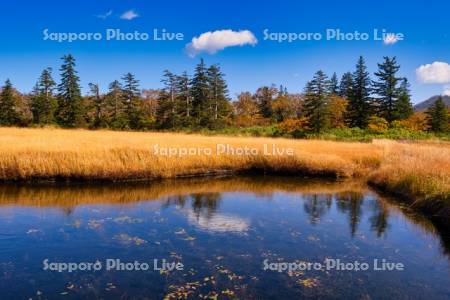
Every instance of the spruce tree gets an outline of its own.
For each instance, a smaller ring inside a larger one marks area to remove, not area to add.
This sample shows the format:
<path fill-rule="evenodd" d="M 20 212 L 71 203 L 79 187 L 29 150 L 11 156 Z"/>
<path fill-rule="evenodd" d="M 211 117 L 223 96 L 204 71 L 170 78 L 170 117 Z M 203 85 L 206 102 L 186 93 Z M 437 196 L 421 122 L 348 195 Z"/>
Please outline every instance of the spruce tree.
<path fill-rule="evenodd" d="M 58 86 L 58 95 L 57 99 L 58 103 L 57 112 L 57 120 L 60 125 L 64 127 L 81 127 L 85 125 L 84 114 L 84 107 L 79 84 L 79 78 L 75 69 L 75 59 L 70 55 L 66 55 L 62 57 L 63 63 L 60 69 L 61 75 L 61 82 Z"/>
<path fill-rule="evenodd" d="M 56 84 L 52 77 L 52 68 L 47 68 L 43 70 L 41 75 L 34 89 L 33 94 L 30 105 L 31 110 L 33 117 L 33 123 L 42 125 L 54 123 L 54 116 L 57 104 L 56 99 L 53 94 Z"/>
<path fill-rule="evenodd" d="M 106 122 L 106 121 L 103 114 L 104 108 L 104 99 L 102 95 L 100 95 L 100 89 L 98 84 L 90 83 L 89 84 L 90 91 L 91 93 L 93 98 L 94 118 L 92 125 L 93 128 L 97 128 L 104 127 Z"/>
<path fill-rule="evenodd" d="M 0 96 L 0 126 L 10 126 L 19 125 L 20 121 L 20 115 L 17 110 L 17 97 L 11 82 L 8 78 L 2 88 Z"/>
<path fill-rule="evenodd" d="M 207 73 L 209 89 L 209 101 L 211 108 L 212 114 L 211 118 L 210 125 L 216 126 L 219 125 L 219 121 L 227 114 L 228 110 L 228 92 L 227 85 L 224 79 L 224 75 L 218 65 L 213 65 L 208 68 Z"/>
<path fill-rule="evenodd" d="M 288 92 L 286 87 L 282 85 L 280 85 L 278 92 L 278 97 L 281 97 L 288 96 Z"/>
<path fill-rule="evenodd" d="M 395 112 L 400 92 L 398 84 L 402 78 L 396 76 L 400 68 L 396 61 L 396 57 L 388 58 L 390 57 L 384 57 L 384 61 L 382 64 L 378 64 L 378 72 L 374 73 L 378 77 L 378 81 L 373 81 L 373 90 L 378 96 L 375 101 L 378 107 L 378 115 L 383 118 L 389 122 L 395 121 Z"/>
<path fill-rule="evenodd" d="M 356 70 L 353 75 L 353 85 L 351 97 L 349 98 L 348 117 L 350 126 L 353 127 L 366 128 L 368 124 L 368 120 L 370 116 L 371 112 L 371 101 L 370 97 L 371 89 L 371 82 L 364 59 L 361 55 L 356 66 Z"/>
<path fill-rule="evenodd" d="M 192 104 L 191 87 L 191 83 L 187 72 L 183 72 L 181 76 L 177 76 L 176 81 L 176 88 L 178 92 L 178 100 L 179 104 L 178 108 L 178 112 L 182 117 L 182 122 L 183 126 L 191 126 L 192 124 L 191 120 L 192 112 Z"/>
<path fill-rule="evenodd" d="M 209 87 L 206 66 L 203 59 L 201 59 L 199 64 L 196 66 L 194 75 L 191 83 L 192 103 L 193 109 L 192 113 L 196 121 L 196 126 L 207 126 L 211 113 L 209 103 Z"/>
<path fill-rule="evenodd" d="M 305 96 L 303 108 L 304 114 L 308 121 L 310 129 L 315 132 L 319 133 L 328 126 L 328 109 L 327 109 L 329 93 L 329 82 L 327 77 L 323 71 L 318 71 L 314 76 L 313 80 L 309 81 L 306 86 L 305 91 Z"/>
<path fill-rule="evenodd" d="M 124 109 L 124 113 L 125 123 L 127 124 L 127 128 L 132 129 L 142 129 L 144 121 L 141 108 L 139 104 L 140 97 L 139 82 L 132 73 L 126 73 L 122 78 L 123 82 L 122 87 L 122 93 Z"/>
<path fill-rule="evenodd" d="M 413 106 L 411 102 L 408 79 L 404 78 L 403 78 L 400 85 L 399 90 L 399 96 L 395 106 L 395 110 L 394 117 L 397 120 L 403 120 L 409 118 L 413 113 Z"/>
<path fill-rule="evenodd" d="M 338 85 L 339 85 L 338 79 L 336 74 L 335 71 L 330 79 L 329 86 L 329 90 L 330 94 L 333 94 L 338 95 L 339 93 L 339 89 Z"/>
<path fill-rule="evenodd" d="M 106 109 L 105 107 L 107 118 L 107 122 L 108 126 L 114 129 L 122 129 L 128 126 L 128 122 L 125 113 L 123 102 L 122 86 L 118 79 L 109 84 L 108 91 L 105 101 L 106 103 Z"/>
<path fill-rule="evenodd" d="M 158 101 L 158 107 L 157 116 L 160 127 L 165 128 L 173 128 L 178 125 L 177 100 L 178 97 L 177 92 L 177 76 L 169 71 L 165 69 L 162 81 L 164 85 L 163 89 L 161 91 Z"/>
<path fill-rule="evenodd" d="M 353 76 L 351 72 L 347 72 L 343 74 L 339 87 L 339 96 L 346 98 L 347 100 L 351 98 L 352 96 L 354 82 L 353 84 Z"/>
<path fill-rule="evenodd" d="M 449 130 L 449 113 L 447 108 L 442 98 L 443 97 L 439 97 L 431 107 L 426 111 L 427 117 L 427 122 L 430 130 L 434 132 L 439 133 L 445 132 Z"/>

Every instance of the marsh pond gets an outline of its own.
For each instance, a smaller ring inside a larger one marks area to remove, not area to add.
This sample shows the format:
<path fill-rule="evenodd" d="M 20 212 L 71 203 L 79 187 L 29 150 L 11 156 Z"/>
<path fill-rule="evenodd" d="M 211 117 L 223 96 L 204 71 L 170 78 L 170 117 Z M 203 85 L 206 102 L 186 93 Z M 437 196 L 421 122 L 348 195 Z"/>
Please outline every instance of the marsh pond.
<path fill-rule="evenodd" d="M 34 185 L 4 184 L 0 186 L 0 299 L 239 299 L 450 299 L 450 250 L 448 229 L 437 228 L 425 218 L 411 211 L 407 206 L 378 194 L 359 182 L 341 182 L 290 177 L 245 177 L 234 177 L 167 180 L 136 184 L 102 184 L 92 185 L 44 184 Z"/>

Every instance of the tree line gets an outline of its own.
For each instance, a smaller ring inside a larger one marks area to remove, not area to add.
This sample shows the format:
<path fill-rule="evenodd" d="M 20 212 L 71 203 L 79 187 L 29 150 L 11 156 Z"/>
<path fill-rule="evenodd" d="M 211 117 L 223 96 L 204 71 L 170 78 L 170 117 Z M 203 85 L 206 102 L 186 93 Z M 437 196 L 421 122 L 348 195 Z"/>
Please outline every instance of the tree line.
<path fill-rule="evenodd" d="M 438 132 L 447 132 L 450 128 L 450 123 L 449 111 L 440 97 L 435 104 L 427 110 L 424 117 L 421 113 L 415 114 L 414 112 L 407 78 L 398 75 L 400 67 L 395 57 L 384 57 L 383 62 L 378 64 L 378 69 L 374 74 L 376 79 L 372 79 L 368 71 L 363 57 L 359 57 L 354 71 L 344 73 L 339 81 L 335 72 L 330 78 L 321 69 L 315 73 L 313 79 L 307 82 L 302 94 L 289 94 L 284 87 L 261 87 L 253 94 L 246 92 L 239 94 L 236 106 L 237 124 L 263 124 L 269 122 L 277 122 L 285 125 L 293 131 L 298 131 L 298 127 L 305 131 L 319 133 L 334 128 L 354 128 L 378 130 L 392 126 L 404 126 L 408 128 Z"/>
<path fill-rule="evenodd" d="M 413 109 L 410 99 L 409 82 L 398 74 L 400 67 L 395 58 L 385 57 L 375 73 L 375 80 L 371 79 L 363 57 L 359 57 L 354 71 L 344 73 L 339 81 L 335 72 L 330 78 L 322 71 L 316 72 L 312 80 L 308 81 L 302 94 L 290 94 L 285 87 L 265 86 L 258 88 L 255 93 L 245 92 L 239 94 L 236 101 L 231 101 L 225 77 L 219 65 L 215 64 L 209 66 L 201 59 L 195 68 L 193 76 L 189 76 L 187 72 L 177 75 L 168 70 L 164 71 L 162 81 L 163 88 L 155 90 L 141 90 L 138 81 L 133 74 L 127 73 L 119 80 L 111 82 L 106 93 L 101 93 L 99 85 L 95 83 L 89 83 L 89 94 L 83 97 L 74 57 L 70 55 L 64 55 L 59 71 L 60 79 L 59 84 L 54 80 L 51 67 L 44 69 L 30 94 L 22 94 L 14 89 L 10 80 L 6 80 L 0 94 L 0 126 L 36 126 L 55 125 L 67 128 L 104 128 L 129 130 L 165 129 L 170 130 L 187 128 L 196 129 L 204 128 L 217 129 L 232 126 L 239 127 L 279 125 L 295 131 L 319 133 L 332 128 L 382 128 L 413 119 Z M 427 112 L 423 122 L 430 131 L 443 132 L 449 129 L 449 112 L 440 98 Z"/>

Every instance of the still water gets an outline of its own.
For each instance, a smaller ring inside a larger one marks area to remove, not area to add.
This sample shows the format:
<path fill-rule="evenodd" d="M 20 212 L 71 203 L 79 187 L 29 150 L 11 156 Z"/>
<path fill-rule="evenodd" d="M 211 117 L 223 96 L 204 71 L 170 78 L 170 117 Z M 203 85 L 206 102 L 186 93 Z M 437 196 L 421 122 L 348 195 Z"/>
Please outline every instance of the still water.
<path fill-rule="evenodd" d="M 87 186 L 48 185 L 30 186 L 8 185 L 0 186 L 0 299 L 199 299 L 394 299 L 450 299 L 450 275 L 448 231 L 436 229 L 431 223 L 390 199 L 382 197 L 361 184 L 353 182 L 332 182 L 302 178 L 264 177 L 236 177 L 208 179 L 182 179 L 142 184 Z M 367 270 L 348 270 L 357 263 Z M 70 264 L 77 271 L 62 270 Z M 291 270 L 284 270 L 284 263 L 289 263 Z"/>

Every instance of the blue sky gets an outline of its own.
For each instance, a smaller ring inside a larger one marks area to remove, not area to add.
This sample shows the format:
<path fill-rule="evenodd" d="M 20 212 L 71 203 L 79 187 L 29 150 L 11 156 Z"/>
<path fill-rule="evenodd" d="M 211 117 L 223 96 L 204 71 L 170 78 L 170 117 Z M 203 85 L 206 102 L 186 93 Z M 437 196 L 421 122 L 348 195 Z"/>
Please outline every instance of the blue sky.
<path fill-rule="evenodd" d="M 141 83 L 141 88 L 159 88 L 162 70 L 169 69 L 177 73 L 186 70 L 191 73 L 199 58 L 203 57 L 207 63 L 220 63 L 226 75 L 232 96 L 241 91 L 253 91 L 259 86 L 273 83 L 286 85 L 290 92 L 300 92 L 316 70 L 322 69 L 330 75 L 335 71 L 339 76 L 346 71 L 352 71 L 359 55 L 365 56 L 371 74 L 376 70 L 376 63 L 381 61 L 384 56 L 396 56 L 401 66 L 401 75 L 408 77 L 412 85 L 413 103 L 450 89 L 450 41 L 448 19 L 442 15 L 450 9 L 449 1 L 377 1 L 372 3 L 361 1 L 211 1 L 148 1 L 142 0 L 96 1 L 9 1 L 2 4 L 2 16 L 0 20 L 0 81 L 10 78 L 15 86 L 22 91 L 30 91 L 43 68 L 52 66 L 57 80 L 61 55 L 68 53 L 74 54 L 84 92 L 89 82 L 95 82 L 106 88 L 107 84 L 127 72 L 135 73 Z M 257 40 L 255 45 L 229 46 L 213 54 L 208 53 L 208 45 L 194 57 L 190 57 L 185 48 L 192 39 L 204 33 L 229 29 L 237 32 L 247 29 Z M 263 31 L 293 33 L 308 32 L 325 34 L 325 30 L 339 28 L 343 32 L 369 32 L 370 38 L 366 41 L 347 41 L 325 40 L 282 42 L 264 39 Z M 98 32 L 103 35 L 101 41 L 87 41 L 61 42 L 44 40 L 44 28 L 52 33 L 71 32 Z M 150 39 L 146 41 L 104 41 L 104 35 L 107 28 L 120 29 L 123 33 L 136 31 L 150 33 Z M 373 40 L 373 29 L 404 34 L 404 39 L 389 45 Z M 152 34 L 155 29 L 184 33 L 184 41 L 153 41 Z M 419 78 L 416 69 L 422 66 Z"/>

